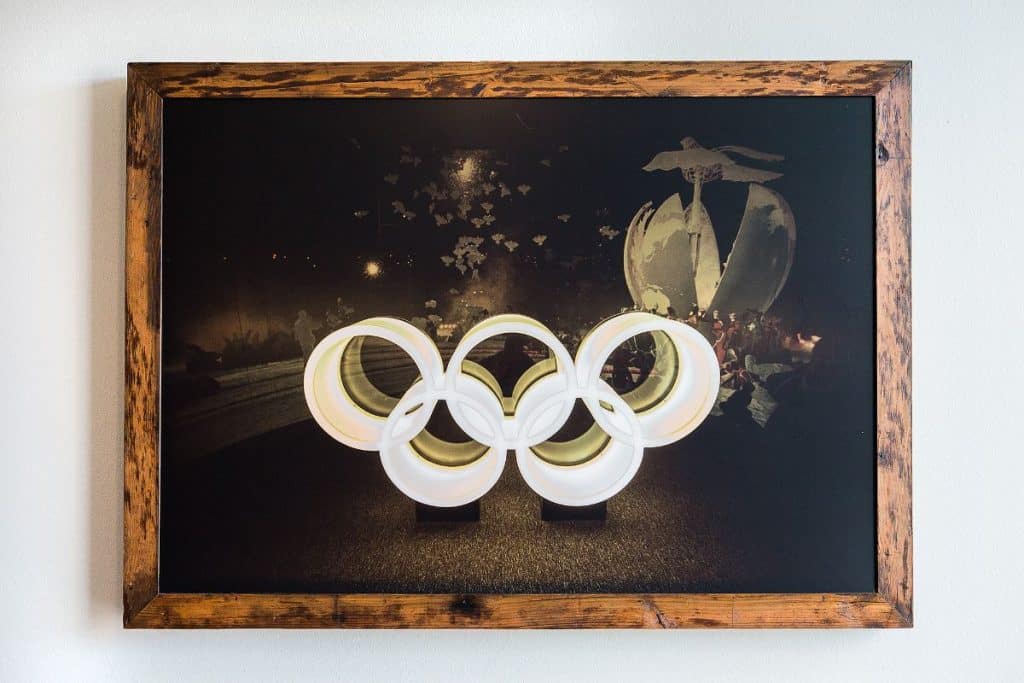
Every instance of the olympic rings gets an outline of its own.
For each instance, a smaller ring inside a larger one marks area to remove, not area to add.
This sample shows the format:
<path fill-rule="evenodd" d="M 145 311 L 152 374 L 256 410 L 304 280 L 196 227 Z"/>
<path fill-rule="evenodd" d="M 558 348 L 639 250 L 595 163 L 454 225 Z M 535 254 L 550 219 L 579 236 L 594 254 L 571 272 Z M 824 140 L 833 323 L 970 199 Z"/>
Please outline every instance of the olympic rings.
<path fill-rule="evenodd" d="M 514 451 L 519 471 L 528 485 L 543 498 L 562 505 L 582 506 L 602 502 L 622 490 L 638 471 L 645 448 L 670 444 L 692 432 L 711 413 L 719 388 L 719 366 L 712 347 L 700 333 L 684 323 L 641 312 L 630 312 L 604 320 L 582 339 L 574 361 L 560 340 L 542 323 L 525 316 L 509 314 L 492 317 L 471 328 L 456 347 L 445 369 L 439 350 L 426 334 L 407 322 L 392 318 L 371 318 L 331 333 L 316 346 L 305 366 L 304 393 L 312 417 L 333 439 L 358 450 L 378 451 L 386 474 L 405 495 L 427 505 L 452 508 L 482 497 L 500 478 L 509 450 Z M 467 356 L 486 339 L 505 334 L 526 335 L 548 347 L 551 357 L 534 364 L 518 380 L 511 397 L 504 397 L 495 376 Z M 361 360 L 362 342 L 372 336 L 396 344 L 413 362 L 420 376 L 400 399 L 389 396 L 368 381 Z M 622 343 L 641 333 L 651 333 L 655 343 L 655 364 L 643 383 L 620 397 L 601 377 L 605 362 Z M 425 428 L 437 403 L 444 400 L 454 421 L 472 441 L 452 444 L 430 434 Z M 565 424 L 579 398 L 596 421 L 584 434 L 564 443 L 549 441 Z"/>

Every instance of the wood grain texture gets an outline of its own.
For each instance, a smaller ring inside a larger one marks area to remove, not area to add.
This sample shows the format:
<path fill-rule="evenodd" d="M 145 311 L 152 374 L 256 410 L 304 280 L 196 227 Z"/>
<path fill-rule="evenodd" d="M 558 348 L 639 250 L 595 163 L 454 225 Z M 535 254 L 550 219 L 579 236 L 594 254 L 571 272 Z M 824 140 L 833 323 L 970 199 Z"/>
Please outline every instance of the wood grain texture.
<path fill-rule="evenodd" d="M 129 624 L 133 627 L 236 628 L 242 627 L 323 628 L 747 628 L 778 627 L 885 627 L 903 625 L 903 619 L 889 603 L 875 594 L 793 594 L 617 595 L 595 594 L 577 595 L 555 594 L 533 595 L 414 595 L 394 594 L 366 595 L 161 594 Z"/>
<path fill-rule="evenodd" d="M 876 97 L 876 228 L 877 476 L 877 589 L 904 617 L 907 626 L 912 625 L 912 546 L 911 473 L 911 266 L 910 261 L 911 183 L 911 67 L 908 63 Z"/>
<path fill-rule="evenodd" d="M 608 63 L 129 64 L 126 261 L 126 369 L 124 543 L 124 624 L 132 628 L 336 627 L 661 628 L 732 627 L 904 627 L 912 625 L 910 199 L 910 65 L 906 62 L 718 62 L 672 63 L 624 62 Z M 863 594 L 553 595 L 436 595 L 162 594 L 158 592 L 159 353 L 162 99 L 171 97 L 611 97 L 778 96 L 875 96 L 876 153 L 877 503 L 877 593 Z"/>
<path fill-rule="evenodd" d="M 159 298 L 162 100 L 136 72 L 128 70 L 127 120 L 126 284 L 125 335 L 124 524 L 123 592 L 126 625 L 157 593 L 159 394 Z"/>
<path fill-rule="evenodd" d="M 824 95 L 873 95 L 892 79 L 902 62 L 854 61 L 838 62 L 816 61 L 810 62 L 580 62 L 506 63 L 484 62 L 426 63 L 263 63 L 259 64 L 183 63 L 143 63 L 131 65 L 162 97 L 314 97 L 337 98 L 409 97 L 458 98 L 481 97 L 654 97 Z"/>

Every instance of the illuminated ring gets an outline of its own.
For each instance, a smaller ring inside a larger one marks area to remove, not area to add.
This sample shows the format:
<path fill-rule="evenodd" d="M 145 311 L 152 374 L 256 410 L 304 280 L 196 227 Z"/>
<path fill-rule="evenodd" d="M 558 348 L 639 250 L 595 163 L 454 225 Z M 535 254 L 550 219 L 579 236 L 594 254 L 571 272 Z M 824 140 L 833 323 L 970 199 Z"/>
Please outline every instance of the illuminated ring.
<path fill-rule="evenodd" d="M 487 445 L 484 453 L 467 464 L 455 466 L 441 465 L 422 457 L 411 440 L 396 435 L 408 433 L 409 427 L 401 425 L 405 421 L 412 421 L 416 411 L 410 415 L 409 411 L 426 402 L 431 391 L 420 379 L 408 391 L 398 403 L 386 422 L 381 439 L 380 457 L 385 472 L 398 489 L 407 496 L 421 503 L 437 507 L 453 507 L 467 504 L 480 498 L 492 488 L 503 472 L 507 456 L 507 447 L 500 433 L 500 421 L 496 420 L 492 422 L 497 434 L 496 439 Z"/>
<path fill-rule="evenodd" d="M 627 485 L 639 468 L 645 447 L 669 444 L 691 432 L 708 416 L 717 396 L 719 377 L 717 358 L 705 338 L 685 324 L 636 311 L 602 321 L 581 343 L 575 363 L 554 333 L 537 321 L 521 315 L 500 315 L 475 325 L 456 346 L 446 372 L 437 348 L 425 334 L 406 322 L 378 317 L 334 332 L 319 343 L 307 363 L 304 380 L 306 400 L 315 419 L 333 438 L 354 448 L 379 451 L 386 474 L 402 492 L 421 503 L 442 507 L 462 505 L 483 496 L 501 476 L 509 448 L 515 449 L 518 468 L 529 486 L 546 499 L 565 505 L 588 505 L 608 499 Z M 414 360 L 421 377 L 398 401 L 379 392 L 358 372 L 346 378 L 345 352 L 357 337 L 378 336 L 399 346 Z M 503 397 L 498 381 L 482 366 L 467 359 L 470 352 L 483 341 L 502 334 L 523 334 L 548 346 L 552 357 L 533 365 L 517 382 L 511 398 Z M 620 398 L 601 377 L 606 358 L 624 341 L 649 331 L 655 340 L 655 365 L 642 385 Z M 443 442 L 424 429 L 438 400 L 444 400 L 455 422 L 474 441 L 458 444 Z M 581 436 L 563 444 L 548 441 L 567 421 L 577 399 L 583 399 L 596 424 Z M 468 452 L 469 457 L 453 458 L 444 449 Z"/>
<path fill-rule="evenodd" d="M 459 343 L 450 358 L 445 378 L 445 387 L 449 395 L 448 409 L 456 423 L 472 438 L 480 440 L 474 433 L 476 426 L 472 418 L 473 403 L 461 400 L 468 385 L 476 383 L 487 386 L 500 404 L 503 415 L 502 432 L 506 440 L 515 448 L 525 441 L 537 443 L 548 439 L 564 425 L 572 411 L 577 394 L 572 358 L 558 338 L 542 323 L 523 315 L 503 314 L 482 321 L 469 330 Z M 515 334 L 532 338 L 548 347 L 553 357 L 535 364 L 518 379 L 510 398 L 503 398 L 501 389 L 496 379 L 481 366 L 467 360 L 469 353 L 487 339 L 506 334 Z M 551 397 L 560 397 L 557 408 L 546 413 L 543 420 L 536 420 L 532 430 L 524 430 L 518 417 L 521 404 L 528 407 L 538 400 L 544 400 Z"/>
<path fill-rule="evenodd" d="M 574 465 L 554 464 L 540 457 L 534 448 L 521 443 L 516 450 L 516 461 L 520 472 L 526 482 L 537 494 L 554 503 L 567 506 L 584 506 L 599 503 L 619 493 L 632 479 L 638 470 L 643 457 L 642 428 L 636 415 L 623 400 L 605 383 L 595 386 L 595 397 L 600 402 L 604 402 L 617 414 L 622 415 L 627 438 L 623 439 L 616 435 L 608 434 L 596 445 L 585 461 Z M 575 441 L 588 440 L 587 433 Z M 605 412 L 604 406 L 597 408 Z"/>
<path fill-rule="evenodd" d="M 700 332 L 685 323 L 641 312 L 629 312 L 605 320 L 590 332 L 582 341 L 576 355 L 576 367 L 582 398 L 595 419 L 607 433 L 628 439 L 622 428 L 622 420 L 614 413 L 601 409 L 595 387 L 603 383 L 600 376 L 605 360 L 624 342 L 642 333 L 663 334 L 674 350 L 675 360 L 656 381 L 665 380 L 665 391 L 654 401 L 646 405 L 640 392 L 634 391 L 624 397 L 630 408 L 638 412 L 644 446 L 653 447 L 670 444 L 686 436 L 704 421 L 713 408 L 719 391 L 720 373 L 718 361 L 712 347 Z M 659 359 L 671 356 L 660 352 Z M 672 373 L 666 372 L 673 364 Z"/>
<path fill-rule="evenodd" d="M 370 407 L 356 397 L 357 386 L 347 386 L 342 371 L 342 360 L 344 352 L 355 339 L 363 337 L 377 337 L 397 345 L 412 359 L 421 377 L 429 381 L 439 381 L 443 371 L 443 361 L 437 348 L 428 336 L 410 323 L 397 319 L 380 317 L 371 318 L 331 333 L 318 343 L 306 363 L 304 374 L 304 394 L 312 416 L 321 428 L 336 440 L 350 447 L 361 450 L 379 450 L 386 416 L 377 415 L 385 409 L 393 409 L 395 401 L 378 392 L 369 398 L 377 404 Z M 436 391 L 427 393 L 421 409 L 417 411 L 418 419 L 406 424 L 407 430 L 396 436 L 411 438 L 427 424 L 437 399 Z"/>

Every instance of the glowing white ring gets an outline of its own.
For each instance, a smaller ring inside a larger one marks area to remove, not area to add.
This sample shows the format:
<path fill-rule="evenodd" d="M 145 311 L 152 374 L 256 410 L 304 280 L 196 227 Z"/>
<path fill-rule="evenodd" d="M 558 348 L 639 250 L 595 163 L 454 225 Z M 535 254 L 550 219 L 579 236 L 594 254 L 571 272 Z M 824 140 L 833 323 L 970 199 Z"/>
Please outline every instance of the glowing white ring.
<path fill-rule="evenodd" d="M 380 451 L 381 462 L 388 477 L 405 495 L 424 504 L 439 507 L 452 507 L 467 504 L 483 496 L 496 483 L 504 468 L 507 455 L 507 448 L 499 432 L 483 456 L 469 464 L 455 467 L 446 467 L 429 461 L 419 455 L 412 447 L 410 439 L 391 438 L 398 422 L 410 418 L 404 413 L 424 401 L 425 396 L 430 390 L 419 380 L 401 399 L 385 423 Z"/>
<path fill-rule="evenodd" d="M 606 384 L 602 383 L 597 390 L 600 400 L 610 403 L 616 412 L 622 411 L 631 438 L 624 440 L 613 435 L 597 455 L 581 464 L 565 466 L 552 464 L 536 456 L 528 447 L 521 445 L 516 449 L 517 463 L 520 473 L 531 488 L 545 499 L 566 506 L 582 506 L 595 504 L 610 498 L 622 490 L 632 479 L 638 470 L 643 457 L 643 442 L 640 423 L 636 415 L 621 398 Z"/>
<path fill-rule="evenodd" d="M 639 416 L 645 446 L 652 447 L 667 445 L 685 437 L 700 425 L 714 407 L 720 384 L 719 365 L 713 348 L 701 333 L 685 323 L 642 312 L 630 312 L 604 320 L 582 340 L 576 355 L 576 367 L 582 398 L 599 424 L 610 433 L 620 431 L 620 426 L 598 407 L 595 387 L 602 383 L 600 375 L 604 362 L 622 343 L 640 334 L 654 332 L 666 333 L 678 357 L 678 379 L 666 396 Z"/>
<path fill-rule="evenodd" d="M 438 381 L 443 372 L 443 362 L 437 348 L 425 334 L 409 323 L 398 319 L 380 317 L 371 318 L 331 333 L 317 344 L 306 363 L 304 374 L 304 393 L 310 412 L 320 427 L 336 440 L 350 447 L 361 450 L 380 450 L 384 420 L 369 414 L 358 407 L 339 378 L 342 355 L 350 342 L 358 337 L 379 337 L 398 346 L 408 354 L 415 364 L 422 379 Z M 419 413 L 422 423 L 412 432 L 418 422 L 407 425 L 413 436 L 425 426 L 436 402 L 436 394 L 431 391 Z"/>
<path fill-rule="evenodd" d="M 539 322 L 526 316 L 511 314 L 503 314 L 482 321 L 469 330 L 460 341 L 449 361 L 445 379 L 445 387 L 453 398 L 459 394 L 459 381 L 467 377 L 463 371 L 463 364 L 471 350 L 490 338 L 507 334 L 517 334 L 530 337 L 551 349 L 556 365 L 554 373 L 542 378 L 532 385 L 517 399 L 521 402 L 529 397 L 557 395 L 563 398 L 557 416 L 552 417 L 547 429 L 538 435 L 534 434 L 536 444 L 547 439 L 559 430 L 569 417 L 577 395 L 572 358 L 564 346 L 550 330 Z M 516 447 L 527 437 L 517 419 L 518 411 L 504 419 L 502 429 L 506 440 Z M 453 418 L 466 433 L 476 438 L 467 428 L 470 423 L 465 410 L 468 404 L 454 399 L 448 406 Z"/>
<path fill-rule="evenodd" d="M 554 334 L 538 321 L 521 315 L 500 315 L 477 324 L 459 341 L 445 371 L 438 348 L 421 330 L 401 320 L 375 317 L 332 333 L 316 346 L 306 366 L 303 385 L 308 406 L 318 424 L 333 438 L 353 448 L 379 451 L 386 474 L 403 493 L 422 503 L 442 507 L 462 505 L 483 496 L 501 476 L 509 448 L 515 451 L 518 468 L 528 485 L 546 500 L 565 505 L 588 505 L 608 499 L 623 489 L 638 471 L 645 447 L 665 445 L 685 437 L 709 415 L 718 393 L 719 370 L 714 351 L 701 334 L 685 324 L 642 312 L 631 312 L 602 321 L 581 343 L 575 361 Z M 353 339 L 374 335 L 396 344 L 411 357 L 421 376 L 384 416 L 363 411 L 346 388 L 342 376 L 342 355 Z M 673 373 L 668 388 L 639 414 L 600 377 L 607 358 L 623 342 L 644 332 L 663 333 L 671 345 Z M 550 348 L 552 360 L 520 379 L 512 399 L 502 399 L 495 378 L 467 360 L 471 350 L 490 337 L 513 333 L 533 338 Z M 486 450 L 471 462 L 454 466 L 438 464 L 420 455 L 411 443 L 424 429 L 437 402 L 444 400 L 459 427 Z M 582 399 L 605 436 L 597 449 L 575 464 L 562 464 L 541 457 L 534 449 L 552 437 L 567 421 L 577 399 Z"/>

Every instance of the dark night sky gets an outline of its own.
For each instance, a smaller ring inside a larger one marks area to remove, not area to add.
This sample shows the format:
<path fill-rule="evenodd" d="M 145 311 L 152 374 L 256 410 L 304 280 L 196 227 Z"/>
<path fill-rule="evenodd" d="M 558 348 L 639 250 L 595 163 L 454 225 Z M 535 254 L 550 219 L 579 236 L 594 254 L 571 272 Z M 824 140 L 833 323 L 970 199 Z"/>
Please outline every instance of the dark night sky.
<path fill-rule="evenodd" d="M 742 145 L 785 155 L 783 163 L 741 162 L 782 171 L 786 175 L 767 184 L 788 199 L 797 221 L 796 263 L 776 308 L 792 325 L 819 328 L 836 320 L 869 321 L 872 314 L 873 246 L 872 102 L 869 98 L 710 98 L 706 99 L 316 100 L 169 100 L 165 103 L 164 324 L 170 335 L 214 347 L 225 335 L 245 327 L 288 326 L 299 307 L 319 316 L 339 295 L 357 308 L 356 317 L 385 313 L 406 317 L 423 314 L 423 301 L 436 298 L 443 313 L 451 289 L 494 288 L 497 273 L 516 283 L 504 304 L 553 324 L 555 315 L 593 321 L 631 304 L 622 274 L 622 244 L 627 224 L 640 205 L 681 191 L 686 204 L 693 190 L 674 172 L 645 172 L 640 169 L 659 151 L 678 148 L 681 138 L 692 135 L 705 146 Z M 426 194 L 413 198 L 414 189 L 441 178 L 445 156 L 460 150 L 487 150 L 483 172 L 492 170 L 512 188 L 512 198 L 476 197 L 470 217 L 481 215 L 480 200 L 494 202 L 495 223 L 480 230 L 458 219 L 439 228 L 428 212 Z M 723 261 L 740 223 L 747 191 L 745 184 L 719 181 L 705 187 L 703 197 L 718 235 Z M 485 235 L 498 231 L 521 244 L 514 253 L 486 239 L 480 285 L 441 263 L 460 235 Z M 383 264 L 381 278 L 365 279 L 362 267 L 370 258 Z M 397 199 L 418 216 L 410 222 L 395 214 L 390 203 Z M 418 167 L 399 163 L 403 144 L 423 161 Z M 602 239 L 597 228 L 606 223 L 623 232 L 612 240 Z M 549 235 L 543 247 L 530 241 L 537 234 Z M 400 175 L 396 186 L 383 181 L 389 172 Z M 532 188 L 525 197 L 514 188 L 523 182 Z M 554 217 L 564 212 L 573 216 L 566 224 Z"/>

